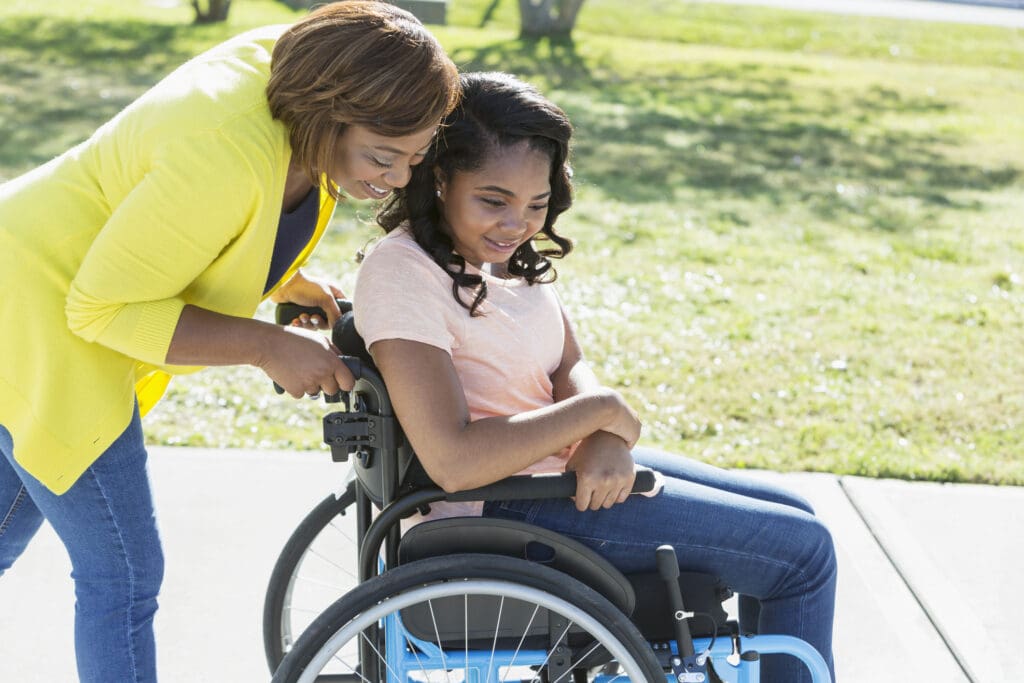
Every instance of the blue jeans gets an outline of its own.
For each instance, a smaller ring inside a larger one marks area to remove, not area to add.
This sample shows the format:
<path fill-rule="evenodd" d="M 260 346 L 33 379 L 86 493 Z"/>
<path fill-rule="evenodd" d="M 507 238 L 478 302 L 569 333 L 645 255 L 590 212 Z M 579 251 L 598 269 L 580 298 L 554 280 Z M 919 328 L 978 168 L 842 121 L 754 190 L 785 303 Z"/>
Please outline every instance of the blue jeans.
<path fill-rule="evenodd" d="M 75 645 L 79 679 L 85 683 L 156 681 L 156 669 L 153 621 L 164 568 L 163 555 L 154 515 L 140 420 L 137 409 L 129 427 L 64 495 L 54 495 L 14 461 L 12 435 L 0 424 L 0 544 L 0 575 L 12 565 L 46 518 L 64 544 L 71 559 L 76 598 L 75 615 Z"/>
<path fill-rule="evenodd" d="M 676 549 L 681 569 L 717 575 L 739 595 L 740 620 L 743 631 L 794 635 L 813 645 L 824 657 L 833 675 L 832 636 L 837 569 L 832 537 L 803 498 L 739 472 L 723 470 L 685 458 L 646 449 L 634 450 L 635 461 L 665 475 L 665 489 L 655 497 L 634 496 L 608 510 L 578 512 L 569 500 L 505 501 L 485 503 L 484 516 L 525 521 L 569 536 L 594 549 L 624 573 L 656 572 L 655 549 L 667 543 Z M 766 683 L 797 683 L 811 680 L 804 665 L 790 656 L 773 655 L 762 657 L 762 680 Z"/>

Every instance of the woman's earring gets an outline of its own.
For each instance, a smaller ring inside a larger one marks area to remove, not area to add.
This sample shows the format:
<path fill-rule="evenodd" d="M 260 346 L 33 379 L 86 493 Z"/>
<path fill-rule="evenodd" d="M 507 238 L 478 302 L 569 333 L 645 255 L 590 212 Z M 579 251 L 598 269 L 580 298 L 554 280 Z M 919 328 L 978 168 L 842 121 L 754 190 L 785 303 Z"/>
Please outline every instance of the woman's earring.
<path fill-rule="evenodd" d="M 435 192 L 437 198 L 440 198 L 441 196 L 441 190 L 439 189 L 438 188 Z"/>

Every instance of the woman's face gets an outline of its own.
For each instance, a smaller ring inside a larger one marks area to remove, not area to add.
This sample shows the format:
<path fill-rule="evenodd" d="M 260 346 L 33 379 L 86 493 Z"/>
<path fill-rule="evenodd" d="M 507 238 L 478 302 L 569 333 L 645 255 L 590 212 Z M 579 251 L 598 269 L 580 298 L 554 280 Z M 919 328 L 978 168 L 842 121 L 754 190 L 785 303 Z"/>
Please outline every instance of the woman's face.
<path fill-rule="evenodd" d="M 349 125 L 337 140 L 334 166 L 328 176 L 347 194 L 356 199 L 383 199 L 388 196 L 393 188 L 406 186 L 411 176 L 411 168 L 422 161 L 433 140 L 437 126 L 402 137 L 389 137 L 378 134 L 363 126 Z"/>
<path fill-rule="evenodd" d="M 547 214 L 551 189 L 549 180 L 551 160 L 547 154 L 533 149 L 524 141 L 513 146 L 499 149 L 479 170 L 455 173 L 452 178 L 439 181 L 440 199 L 443 214 L 449 226 L 456 252 L 472 265 L 479 267 L 485 263 L 506 263 L 520 245 L 532 238 L 543 227 Z"/>

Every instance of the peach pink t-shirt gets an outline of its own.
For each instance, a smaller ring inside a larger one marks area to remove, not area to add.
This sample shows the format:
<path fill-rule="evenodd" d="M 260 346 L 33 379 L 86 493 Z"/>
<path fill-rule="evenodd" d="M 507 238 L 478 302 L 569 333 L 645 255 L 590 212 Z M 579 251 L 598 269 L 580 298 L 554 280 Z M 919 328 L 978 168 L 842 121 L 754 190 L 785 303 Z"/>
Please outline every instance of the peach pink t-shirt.
<path fill-rule="evenodd" d="M 451 278 L 414 240 L 405 229 L 398 229 L 385 236 L 371 248 L 360 267 L 353 297 L 356 327 L 368 347 L 382 339 L 401 339 L 430 344 L 448 353 L 460 378 L 472 419 L 512 415 L 550 405 L 553 401 L 551 374 L 560 366 L 564 342 L 562 309 L 552 284 L 528 284 L 525 280 L 500 278 L 468 266 L 467 271 L 481 275 L 487 283 L 487 297 L 477 311 L 483 314 L 470 318 L 469 311 L 454 299 Z M 568 451 L 545 458 L 523 472 L 563 472 Z M 437 513 L 430 517 L 480 514 L 481 504 L 459 505 L 433 505 Z M 472 292 L 462 295 L 471 302 Z"/>

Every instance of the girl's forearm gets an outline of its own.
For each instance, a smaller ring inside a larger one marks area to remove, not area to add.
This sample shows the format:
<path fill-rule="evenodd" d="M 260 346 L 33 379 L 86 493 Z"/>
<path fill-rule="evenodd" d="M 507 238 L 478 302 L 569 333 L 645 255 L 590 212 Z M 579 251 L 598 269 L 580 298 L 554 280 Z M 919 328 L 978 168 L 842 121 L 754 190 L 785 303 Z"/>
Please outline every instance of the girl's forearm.
<path fill-rule="evenodd" d="M 617 412 L 621 410 L 621 401 L 614 392 L 599 390 L 581 393 L 546 407 L 510 416 L 494 417 L 468 422 L 451 434 L 439 436 L 436 444 L 414 445 L 426 469 L 436 483 L 447 491 L 457 491 L 483 486 L 516 473 L 598 431 L 614 421 Z"/>

